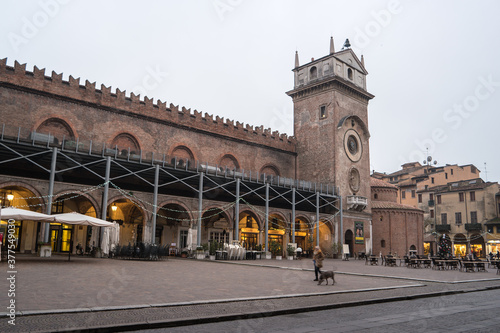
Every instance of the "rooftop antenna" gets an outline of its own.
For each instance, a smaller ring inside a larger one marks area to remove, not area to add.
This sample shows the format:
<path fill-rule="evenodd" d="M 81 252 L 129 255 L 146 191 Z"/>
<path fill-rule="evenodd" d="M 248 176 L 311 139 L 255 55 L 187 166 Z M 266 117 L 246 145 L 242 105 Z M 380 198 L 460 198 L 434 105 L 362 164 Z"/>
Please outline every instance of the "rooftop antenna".
<path fill-rule="evenodd" d="M 428 166 L 428 167 L 432 165 L 432 164 L 437 165 L 437 161 L 436 160 L 432 161 L 432 156 L 429 156 L 428 153 L 428 148 L 426 148 L 427 154 L 426 152 L 427 156 L 426 160 L 423 161 L 423 164 Z"/>

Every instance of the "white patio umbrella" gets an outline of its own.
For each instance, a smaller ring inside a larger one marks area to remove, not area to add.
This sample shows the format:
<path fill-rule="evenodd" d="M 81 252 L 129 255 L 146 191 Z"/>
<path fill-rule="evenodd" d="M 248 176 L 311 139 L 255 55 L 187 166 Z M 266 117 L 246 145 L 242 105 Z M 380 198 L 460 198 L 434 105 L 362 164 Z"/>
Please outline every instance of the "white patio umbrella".
<path fill-rule="evenodd" d="M 104 220 L 85 215 L 74 212 L 51 215 L 55 218 L 55 222 L 69 224 L 86 225 L 102 227 L 108 227 L 113 225 L 112 223 Z"/>
<path fill-rule="evenodd" d="M 54 221 L 54 216 L 36 212 L 18 208 L 13 207 L 4 208 L 0 209 L 0 215 L 1 219 L 5 219 L 6 220 L 10 219 L 19 220 L 46 221 L 50 222 Z"/>
<path fill-rule="evenodd" d="M 103 254 L 107 255 L 109 254 L 110 246 L 110 230 L 112 227 L 112 226 L 110 227 L 105 227 L 104 230 L 103 235 L 102 233 L 101 247 Z"/>
<path fill-rule="evenodd" d="M 67 224 L 84 225 L 102 227 L 108 227 L 113 225 L 112 223 L 107 221 L 89 216 L 74 212 L 67 213 L 51 215 L 55 218 L 55 222 Z M 97 244 L 97 233 L 92 230 L 92 236 L 91 241 L 93 240 L 92 244 Z M 70 260 L 71 251 L 69 251 L 69 255 L 68 260 Z"/>

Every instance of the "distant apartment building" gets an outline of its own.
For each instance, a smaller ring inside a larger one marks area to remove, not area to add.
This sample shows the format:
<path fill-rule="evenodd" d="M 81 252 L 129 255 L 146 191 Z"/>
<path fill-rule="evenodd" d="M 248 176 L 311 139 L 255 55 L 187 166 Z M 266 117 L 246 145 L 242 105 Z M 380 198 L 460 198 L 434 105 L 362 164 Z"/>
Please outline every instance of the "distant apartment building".
<path fill-rule="evenodd" d="M 464 256 L 472 251 L 482 258 L 490 252 L 496 253 L 500 248 L 500 195 L 498 182 L 485 182 L 480 177 L 480 171 L 472 164 L 461 166 L 457 165 L 433 166 L 415 162 L 402 165 L 402 169 L 396 172 L 388 174 L 382 173 L 373 173 L 373 177 L 384 180 L 398 187 L 398 202 L 416 207 L 424 211 L 424 253 L 437 252 L 436 241 L 439 237 L 445 237 L 449 242 L 456 256 Z"/>

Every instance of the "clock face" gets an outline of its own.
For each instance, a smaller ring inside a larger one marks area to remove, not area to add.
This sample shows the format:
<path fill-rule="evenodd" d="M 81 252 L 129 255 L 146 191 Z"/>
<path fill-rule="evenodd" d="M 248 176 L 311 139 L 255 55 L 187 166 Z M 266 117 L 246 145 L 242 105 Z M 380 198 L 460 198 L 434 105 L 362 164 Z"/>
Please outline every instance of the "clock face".
<path fill-rule="evenodd" d="M 355 162 L 359 161 L 362 155 L 362 146 L 361 139 L 358 133 L 353 129 L 350 129 L 345 133 L 344 138 L 344 149 L 347 155 L 351 161 Z"/>

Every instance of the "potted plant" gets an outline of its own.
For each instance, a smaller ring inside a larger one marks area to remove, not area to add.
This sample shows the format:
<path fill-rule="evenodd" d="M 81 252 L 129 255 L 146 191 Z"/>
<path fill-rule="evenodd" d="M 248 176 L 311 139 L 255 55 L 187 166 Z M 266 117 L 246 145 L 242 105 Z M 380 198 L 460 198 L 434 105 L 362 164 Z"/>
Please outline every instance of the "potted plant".
<path fill-rule="evenodd" d="M 288 244 L 287 249 L 287 259 L 289 260 L 293 260 L 294 258 L 295 251 L 295 247 L 291 246 L 293 245 Z"/>
<path fill-rule="evenodd" d="M 263 245 L 259 244 L 255 246 L 256 255 L 256 259 L 261 259 L 261 256 L 262 246 Z"/>
<path fill-rule="evenodd" d="M 39 256 L 42 257 L 51 257 L 51 253 L 52 247 L 50 242 L 45 242 L 41 241 L 43 242 L 38 242 L 39 250 Z"/>
<path fill-rule="evenodd" d="M 282 258 L 282 251 L 281 244 L 276 241 L 271 241 L 269 245 L 270 252 L 275 256 L 276 260 L 281 260 Z"/>
<path fill-rule="evenodd" d="M 210 260 L 215 260 L 216 251 L 218 247 L 218 242 L 214 241 L 212 241 L 211 243 L 210 241 L 209 252 L 209 256 Z"/>
<path fill-rule="evenodd" d="M 197 259 L 201 260 L 205 258 L 205 251 L 203 246 L 198 246 L 196 249 L 196 259 Z"/>

